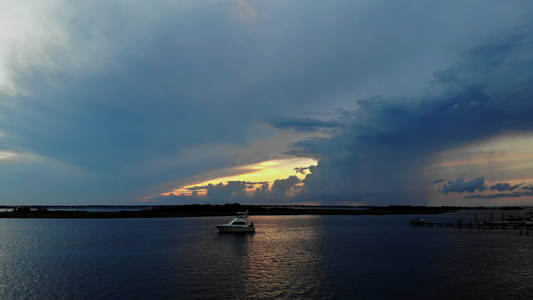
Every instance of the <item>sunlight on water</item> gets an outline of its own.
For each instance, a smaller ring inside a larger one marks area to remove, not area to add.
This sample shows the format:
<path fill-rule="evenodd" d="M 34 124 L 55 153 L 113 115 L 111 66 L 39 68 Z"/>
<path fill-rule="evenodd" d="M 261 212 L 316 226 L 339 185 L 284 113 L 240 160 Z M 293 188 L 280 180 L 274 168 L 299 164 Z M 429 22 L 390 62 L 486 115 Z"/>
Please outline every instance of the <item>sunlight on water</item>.
<path fill-rule="evenodd" d="M 254 295 L 261 298 L 291 298 L 296 297 L 321 298 L 325 296 L 324 284 L 327 283 L 327 278 L 323 278 L 323 259 L 324 253 L 322 239 L 321 217 L 308 216 L 296 218 L 262 217 L 257 219 L 263 228 L 251 240 L 248 244 L 248 250 L 247 257 L 250 267 L 246 281 L 248 289 L 253 291 L 252 287 L 259 287 L 260 294 Z"/>

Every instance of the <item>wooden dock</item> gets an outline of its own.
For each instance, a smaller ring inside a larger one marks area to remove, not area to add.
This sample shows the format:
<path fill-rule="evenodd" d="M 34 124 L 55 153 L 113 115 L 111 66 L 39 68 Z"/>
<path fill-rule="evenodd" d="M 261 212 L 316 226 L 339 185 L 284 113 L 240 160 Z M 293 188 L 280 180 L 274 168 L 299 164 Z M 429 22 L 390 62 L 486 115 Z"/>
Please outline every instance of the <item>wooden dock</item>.
<path fill-rule="evenodd" d="M 422 220 L 417 219 L 413 219 L 408 225 L 415 226 L 438 227 L 464 228 L 487 229 L 501 229 L 528 230 L 533 229 L 533 222 L 527 221 L 487 221 L 480 222 L 480 221 L 473 222 L 471 221 L 464 223 L 460 219 L 455 222 L 429 222 Z"/>

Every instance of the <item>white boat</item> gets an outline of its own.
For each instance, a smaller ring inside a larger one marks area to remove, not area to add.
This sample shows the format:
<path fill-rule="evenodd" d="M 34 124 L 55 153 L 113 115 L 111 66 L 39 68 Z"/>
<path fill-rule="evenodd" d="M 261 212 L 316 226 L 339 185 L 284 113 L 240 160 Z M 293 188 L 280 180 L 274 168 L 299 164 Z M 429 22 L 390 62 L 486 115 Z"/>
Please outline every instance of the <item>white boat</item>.
<path fill-rule="evenodd" d="M 244 212 L 237 212 L 237 216 L 230 222 L 226 224 L 222 224 L 216 225 L 217 229 L 221 232 L 255 232 L 255 228 L 253 224 L 253 222 L 249 222 L 248 219 L 248 211 Z"/>

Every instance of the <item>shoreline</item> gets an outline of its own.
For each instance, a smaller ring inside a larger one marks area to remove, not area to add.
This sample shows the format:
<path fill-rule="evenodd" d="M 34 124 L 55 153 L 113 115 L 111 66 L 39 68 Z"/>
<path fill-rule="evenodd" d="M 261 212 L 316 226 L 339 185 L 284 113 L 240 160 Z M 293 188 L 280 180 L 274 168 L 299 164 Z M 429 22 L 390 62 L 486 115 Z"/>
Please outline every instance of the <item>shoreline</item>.
<path fill-rule="evenodd" d="M 434 207 L 412 206 L 402 206 L 372 207 L 360 209 L 355 208 L 349 209 L 345 207 L 333 208 L 311 207 L 313 208 L 297 207 L 271 207 L 247 205 L 230 204 L 228 205 L 196 205 L 168 206 L 154 207 L 150 209 L 138 210 L 98 211 L 94 212 L 81 210 L 48 210 L 44 208 L 33 210 L 28 207 L 16 208 L 11 212 L 0 212 L 0 218 L 28 218 L 71 219 L 97 219 L 120 218 L 167 218 L 190 217 L 227 216 L 232 216 L 238 211 L 243 211 L 248 210 L 251 216 L 272 215 L 414 215 L 437 214 L 449 212 L 454 212 L 465 208 L 457 207 Z"/>

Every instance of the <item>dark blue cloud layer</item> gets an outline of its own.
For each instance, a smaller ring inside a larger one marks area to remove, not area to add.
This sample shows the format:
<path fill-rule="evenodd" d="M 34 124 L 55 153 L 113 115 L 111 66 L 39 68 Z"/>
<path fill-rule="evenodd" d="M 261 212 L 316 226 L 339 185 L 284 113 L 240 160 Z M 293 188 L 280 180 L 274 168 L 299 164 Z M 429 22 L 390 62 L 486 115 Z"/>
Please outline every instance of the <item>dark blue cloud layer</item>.
<path fill-rule="evenodd" d="M 9 71 L 22 94 L 0 96 L 0 148 L 28 156 L 37 161 L 0 165 L 2 197 L 18 202 L 55 200 L 59 203 L 125 203 L 174 189 L 173 182 L 209 171 L 237 165 L 234 161 L 267 159 L 272 156 L 259 147 L 242 155 L 226 149 L 244 149 L 265 138 L 277 138 L 277 130 L 265 130 L 264 123 L 279 129 L 287 129 L 308 134 L 317 131 L 332 136 L 299 141 L 286 151 L 290 154 L 320 158 L 319 166 L 311 168 L 298 200 L 345 201 L 364 201 L 375 203 L 423 202 L 421 170 L 436 152 L 512 130 L 531 131 L 532 61 L 530 19 L 533 3 L 521 0 L 512 6 L 495 1 L 480 1 L 473 4 L 453 4 L 422 1 L 381 2 L 337 1 L 311 5 L 303 1 L 248 2 L 256 14 L 240 9 L 236 3 L 216 1 L 170 2 L 116 1 L 66 4 L 48 18 L 52 32 L 58 32 L 58 40 L 42 41 L 48 47 L 32 49 L 36 44 L 25 45 L 30 55 L 14 54 Z M 507 36 L 473 49 L 451 68 L 458 49 L 500 32 Z M 241 195 L 242 184 L 211 188 L 213 198 L 229 197 Z M 271 184 L 275 191 L 285 191 L 297 181 L 290 178 Z M 414 97 L 428 82 L 434 71 L 434 80 L 426 94 Z M 319 121 L 308 117 L 317 113 L 323 114 Z M 332 111 L 342 111 L 342 115 L 327 116 Z"/>
<path fill-rule="evenodd" d="M 485 185 L 485 178 L 478 178 L 467 181 L 464 178 L 460 177 L 454 181 L 450 180 L 440 188 L 440 192 L 445 194 L 452 193 L 466 193 L 470 194 L 473 193 L 476 195 L 468 195 L 464 196 L 464 199 L 500 199 L 526 197 L 533 196 L 533 185 L 524 183 L 515 185 L 512 185 L 508 183 L 499 183 L 489 186 Z M 497 191 L 500 193 L 479 194 L 479 192 L 488 191 Z"/>
<path fill-rule="evenodd" d="M 303 132 L 328 132 L 333 129 L 337 127 L 342 126 L 342 123 L 335 121 L 326 121 L 310 118 L 304 118 L 272 117 L 265 120 L 265 122 L 274 127 L 283 130 L 290 129 Z"/>
<path fill-rule="evenodd" d="M 424 96 L 413 98 L 376 97 L 358 101 L 360 108 L 353 113 L 353 122 L 334 133 L 332 138 L 309 140 L 295 144 L 295 149 L 290 153 L 315 153 L 322 158 L 317 166 L 305 180 L 305 190 L 301 197 L 317 199 L 332 199 L 350 201 L 370 201 L 375 204 L 398 203 L 425 203 L 425 195 L 421 192 L 426 183 L 422 175 L 427 162 L 440 152 L 465 144 L 513 131 L 526 132 L 533 130 L 533 84 L 533 31 L 527 30 L 520 33 L 491 42 L 473 49 L 465 55 L 463 62 L 442 71 L 435 72 L 431 90 Z M 466 181 L 459 180 L 443 186 L 445 191 L 482 191 L 483 180 Z"/>
<path fill-rule="evenodd" d="M 441 192 L 445 194 L 452 193 L 466 193 L 464 192 L 472 193 L 479 192 L 487 190 L 487 186 L 485 184 L 485 178 L 481 177 L 467 181 L 463 178 L 458 178 L 454 181 L 448 181 L 448 183 L 443 185 Z"/>

